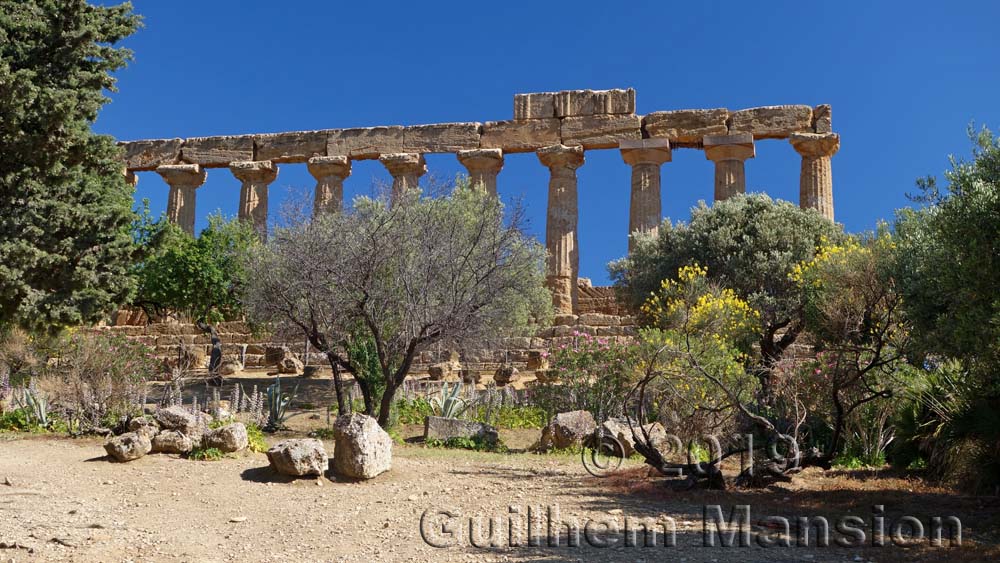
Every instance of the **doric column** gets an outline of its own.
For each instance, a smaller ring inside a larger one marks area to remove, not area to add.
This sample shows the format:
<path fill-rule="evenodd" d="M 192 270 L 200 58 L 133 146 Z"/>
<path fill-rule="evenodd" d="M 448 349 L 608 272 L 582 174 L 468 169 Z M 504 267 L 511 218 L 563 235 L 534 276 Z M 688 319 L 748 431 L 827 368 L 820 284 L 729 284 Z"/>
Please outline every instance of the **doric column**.
<path fill-rule="evenodd" d="M 238 215 L 239 219 L 251 222 L 262 240 L 266 239 L 267 234 L 268 194 L 268 185 L 277 178 L 278 168 L 270 161 L 244 161 L 230 163 L 230 169 L 235 177 L 242 182 Z"/>
<path fill-rule="evenodd" d="M 176 165 L 162 165 L 155 169 L 169 186 L 167 213 L 168 220 L 177 225 L 187 233 L 193 235 L 195 224 L 195 207 L 196 197 L 195 190 L 206 181 L 206 173 L 199 164 L 178 164 Z"/>
<path fill-rule="evenodd" d="M 791 144 L 802 157 L 800 177 L 800 207 L 816 209 L 831 221 L 834 217 L 831 158 L 839 149 L 839 135 L 834 133 L 815 134 L 811 133 L 793 133 L 790 138 Z"/>
<path fill-rule="evenodd" d="M 714 201 L 720 201 L 746 192 L 745 159 L 756 157 L 752 133 L 737 133 L 737 134 L 718 136 L 707 136 L 703 138 L 704 151 L 707 159 L 715 162 Z"/>
<path fill-rule="evenodd" d="M 316 156 L 309 159 L 307 165 L 309 171 L 317 181 L 315 189 L 313 212 L 314 216 L 324 212 L 335 212 L 343 209 L 343 182 L 351 173 L 351 163 L 347 156 Z"/>
<path fill-rule="evenodd" d="M 395 153 L 382 155 L 378 158 L 393 177 L 391 200 L 393 201 L 401 194 L 408 190 L 418 188 L 419 178 L 427 172 L 426 162 L 423 154 L 413 153 Z"/>
<path fill-rule="evenodd" d="M 459 151 L 456 156 L 460 162 L 468 171 L 471 184 L 481 186 L 485 191 L 493 196 L 497 196 L 497 176 L 504 163 L 502 149 L 475 149 Z"/>
<path fill-rule="evenodd" d="M 584 163 L 584 152 L 581 146 L 554 145 L 540 149 L 537 153 L 539 161 L 550 170 L 546 231 L 546 244 L 549 255 L 547 269 L 547 284 L 553 294 L 554 313 L 559 314 L 573 314 L 576 308 L 578 291 L 577 282 L 579 271 L 579 253 L 577 233 L 578 219 L 578 202 L 576 169 Z"/>
<path fill-rule="evenodd" d="M 656 232 L 662 219 L 661 198 L 661 180 L 660 169 L 662 164 L 671 161 L 672 156 L 669 139 L 622 140 L 619 145 L 623 160 L 631 167 L 631 190 L 629 224 L 629 235 L 636 232 Z M 628 249 L 632 249 L 633 243 L 630 235 Z"/>

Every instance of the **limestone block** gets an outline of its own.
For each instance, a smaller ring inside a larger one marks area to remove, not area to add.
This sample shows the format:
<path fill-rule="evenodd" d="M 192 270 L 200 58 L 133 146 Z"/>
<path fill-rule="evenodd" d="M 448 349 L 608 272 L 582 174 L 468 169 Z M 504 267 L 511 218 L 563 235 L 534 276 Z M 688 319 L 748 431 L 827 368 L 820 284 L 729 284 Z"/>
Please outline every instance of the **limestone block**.
<path fill-rule="evenodd" d="M 450 123 L 410 126 L 404 128 L 403 135 L 404 152 L 427 153 L 447 153 L 479 148 L 481 123 L 476 122 L 470 123 Z"/>
<path fill-rule="evenodd" d="M 498 440 L 498 433 L 496 429 L 489 425 L 473 421 L 433 416 L 428 416 L 425 420 L 424 440 L 432 439 L 443 441 L 453 438 L 479 439 L 488 444 L 496 444 Z"/>
<path fill-rule="evenodd" d="M 163 139 L 143 140 L 120 143 L 118 144 L 124 148 L 126 168 L 133 171 L 147 171 L 154 170 L 161 165 L 176 163 L 180 156 L 183 139 Z"/>
<path fill-rule="evenodd" d="M 555 97 L 557 94 L 553 92 L 518 94 L 514 95 L 514 120 L 551 118 L 555 117 Z"/>
<path fill-rule="evenodd" d="M 181 160 L 190 163 L 199 164 L 205 167 L 227 167 L 230 162 L 254 160 L 254 143 L 253 136 L 246 135 L 242 136 L 224 136 L 189 138 L 185 141 L 181 151 Z"/>
<path fill-rule="evenodd" d="M 620 318 L 616 316 L 598 313 L 587 313 L 579 316 L 579 323 L 583 325 L 598 327 L 605 326 L 618 326 L 620 323 Z"/>
<path fill-rule="evenodd" d="M 292 476 L 323 475 L 328 466 L 328 458 L 322 442 L 314 439 L 289 439 L 278 443 L 267 451 L 267 457 L 272 468 L 278 473 Z"/>
<path fill-rule="evenodd" d="M 674 146 L 699 146 L 704 136 L 711 135 L 724 135 L 728 133 L 726 122 L 730 112 L 725 108 L 714 109 L 689 109 L 657 112 L 651 113 L 643 117 L 643 127 L 647 135 L 652 138 L 668 138 Z"/>
<path fill-rule="evenodd" d="M 815 133 L 832 133 L 832 107 L 828 104 L 824 104 L 813 107 L 813 128 Z"/>
<path fill-rule="evenodd" d="M 374 418 L 358 413 L 339 416 L 334 424 L 335 445 L 333 467 L 335 473 L 354 479 L 370 479 L 390 469 L 392 456 L 392 439 L 378 424 Z"/>
<path fill-rule="evenodd" d="M 257 160 L 269 160 L 279 163 L 296 163 L 307 162 L 310 157 L 326 155 L 328 137 L 331 132 L 324 130 L 317 131 L 305 131 L 258 135 L 254 139 L 256 150 Z"/>
<path fill-rule="evenodd" d="M 483 124 L 480 144 L 480 148 L 501 148 L 505 153 L 526 152 L 534 151 L 544 147 L 560 143 L 560 119 L 546 119 L 514 120 L 487 122 Z"/>
<path fill-rule="evenodd" d="M 591 90 L 581 90 L 563 91 L 555 94 L 555 111 L 557 117 L 569 117 L 605 114 L 635 114 L 635 90 L 630 88 L 595 91 Z"/>
<path fill-rule="evenodd" d="M 567 117 L 562 120 L 560 132 L 562 144 L 567 145 L 581 145 L 586 149 L 617 148 L 620 141 L 641 139 L 641 120 L 639 116 L 633 115 L 594 115 L 579 117 Z"/>
<path fill-rule="evenodd" d="M 729 124 L 730 133 L 741 132 L 751 132 L 755 139 L 786 138 L 796 132 L 813 132 L 812 117 L 812 107 L 803 105 L 783 105 L 752 108 L 736 111 L 731 114 Z"/>
<path fill-rule="evenodd" d="M 151 452 L 152 446 L 150 438 L 143 434 L 131 432 L 110 439 L 104 446 L 105 450 L 109 456 L 113 457 L 116 461 L 123 462 L 131 461 L 142 457 Z"/>
<path fill-rule="evenodd" d="M 347 129 L 330 131 L 327 143 L 327 155 L 341 155 L 348 156 L 354 159 L 376 159 L 382 154 L 404 152 L 404 126 L 383 126 L 379 127 Z"/>

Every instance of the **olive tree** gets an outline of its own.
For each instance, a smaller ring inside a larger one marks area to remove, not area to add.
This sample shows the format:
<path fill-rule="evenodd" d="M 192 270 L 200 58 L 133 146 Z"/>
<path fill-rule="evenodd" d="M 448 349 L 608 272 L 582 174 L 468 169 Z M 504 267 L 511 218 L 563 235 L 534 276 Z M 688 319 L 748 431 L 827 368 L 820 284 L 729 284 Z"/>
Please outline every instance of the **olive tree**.
<path fill-rule="evenodd" d="M 275 230 L 267 245 L 250 255 L 244 303 L 251 319 L 277 330 L 296 330 L 327 358 L 333 372 L 340 413 L 349 412 L 341 379 L 342 369 L 354 374 L 365 400 L 366 415 L 377 416 L 380 424 L 387 426 L 394 393 L 401 386 L 419 353 L 437 345 L 459 348 L 475 343 L 481 345 L 547 317 L 549 297 L 544 287 L 544 250 L 524 233 L 524 215 L 519 205 L 507 209 L 496 199 L 461 182 L 452 189 L 433 193 L 414 191 L 399 195 L 390 202 L 386 197 L 361 197 L 345 212 L 321 214 L 311 220 L 295 219 Z"/>

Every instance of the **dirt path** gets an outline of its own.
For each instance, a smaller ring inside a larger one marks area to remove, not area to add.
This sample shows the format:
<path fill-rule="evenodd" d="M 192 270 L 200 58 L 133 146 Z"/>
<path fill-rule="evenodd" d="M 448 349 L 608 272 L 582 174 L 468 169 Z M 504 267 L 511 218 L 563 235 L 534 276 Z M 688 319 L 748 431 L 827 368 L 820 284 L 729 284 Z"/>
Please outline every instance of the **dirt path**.
<path fill-rule="evenodd" d="M 0 561 L 583 561 L 868 561 L 872 557 L 859 549 L 773 548 L 703 548 L 702 505 L 625 494 L 588 476 L 577 457 L 485 454 L 396 446 L 393 471 L 367 483 L 346 483 L 325 478 L 285 481 L 269 472 L 265 455 L 255 454 L 213 462 L 197 462 L 164 455 L 151 455 L 125 465 L 107 462 L 98 441 L 36 438 L 0 438 Z M 527 506 L 558 506 L 562 517 L 623 524 L 625 518 L 673 516 L 677 526 L 677 546 L 639 547 L 623 547 L 624 534 L 609 534 L 606 526 L 594 524 L 590 540 L 582 534 L 582 547 L 509 547 L 508 530 L 512 506 L 522 514 L 512 518 L 523 527 Z M 488 516 L 497 518 L 503 531 L 502 548 L 478 548 L 469 544 L 469 516 L 486 525 Z M 430 540 L 448 547 L 431 547 L 421 536 L 421 515 L 430 510 L 425 528 Z M 441 535 L 440 523 L 446 520 L 456 526 L 456 536 Z M 601 548 L 590 544 L 617 540 L 618 546 Z M 445 509 L 461 517 L 445 518 Z"/>

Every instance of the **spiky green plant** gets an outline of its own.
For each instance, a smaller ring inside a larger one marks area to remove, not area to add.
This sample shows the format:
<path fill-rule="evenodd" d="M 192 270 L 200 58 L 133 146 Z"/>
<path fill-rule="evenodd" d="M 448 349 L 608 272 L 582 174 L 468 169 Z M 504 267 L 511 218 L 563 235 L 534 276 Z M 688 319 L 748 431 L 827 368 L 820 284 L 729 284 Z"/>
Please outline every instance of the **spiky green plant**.
<path fill-rule="evenodd" d="M 459 395 L 461 388 L 461 382 L 454 384 L 454 387 L 450 387 L 448 383 L 444 383 L 441 389 L 439 396 L 431 399 L 431 404 L 436 415 L 445 418 L 458 418 L 468 407 L 468 402 Z"/>
<path fill-rule="evenodd" d="M 29 415 L 30 422 L 42 428 L 47 428 L 49 424 L 48 399 L 44 393 L 38 391 L 32 379 L 31 383 L 20 389 L 19 392 L 14 394 L 15 405 Z"/>
<path fill-rule="evenodd" d="M 291 394 L 282 393 L 280 376 L 274 383 L 267 388 L 266 394 L 268 401 L 268 421 L 265 429 L 272 432 L 282 428 L 288 415 L 288 407 L 297 395 L 298 384 L 293 390 Z"/>

